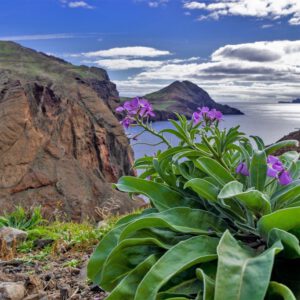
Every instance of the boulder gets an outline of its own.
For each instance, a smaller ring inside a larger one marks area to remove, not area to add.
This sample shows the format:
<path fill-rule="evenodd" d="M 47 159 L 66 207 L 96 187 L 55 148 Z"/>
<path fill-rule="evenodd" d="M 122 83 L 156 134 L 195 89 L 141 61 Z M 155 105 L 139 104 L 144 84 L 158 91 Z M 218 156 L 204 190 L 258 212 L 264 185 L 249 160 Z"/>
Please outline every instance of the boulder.
<path fill-rule="evenodd" d="M 0 299 L 3 300 L 23 300 L 25 295 L 25 288 L 23 283 L 13 282 L 0 282 Z"/>
<path fill-rule="evenodd" d="M 27 236 L 28 236 L 27 232 L 17 229 L 10 227 L 3 227 L 1 228 L 0 229 L 0 240 L 4 240 L 7 246 L 9 247 L 13 245 L 14 243 L 19 244 L 26 240 Z"/>

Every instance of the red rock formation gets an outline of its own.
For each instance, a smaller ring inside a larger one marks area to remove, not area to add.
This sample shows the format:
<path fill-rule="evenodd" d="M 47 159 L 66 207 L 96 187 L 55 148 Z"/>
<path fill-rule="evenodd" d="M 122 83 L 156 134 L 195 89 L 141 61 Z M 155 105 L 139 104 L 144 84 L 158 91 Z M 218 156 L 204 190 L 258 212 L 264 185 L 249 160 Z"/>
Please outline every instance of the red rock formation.
<path fill-rule="evenodd" d="M 41 204 L 45 212 L 54 217 L 58 212 L 62 212 L 73 219 L 79 220 L 88 217 L 95 217 L 95 207 L 108 207 L 121 212 L 130 210 L 134 205 L 127 196 L 112 189 L 111 182 L 116 182 L 119 177 L 125 174 L 130 174 L 133 158 L 132 151 L 121 127 L 109 108 L 107 104 L 115 99 L 118 94 L 115 87 L 109 80 L 107 75 L 103 77 L 93 78 L 93 85 L 84 76 L 80 77 L 68 70 L 68 74 L 60 81 L 53 79 L 55 72 L 60 72 L 59 65 L 64 71 L 72 65 L 55 60 L 56 67 L 49 78 L 45 69 L 45 77 L 40 78 L 36 76 L 30 77 L 19 74 L 0 63 L 0 204 L 1 210 L 10 210 L 16 205 L 21 205 L 26 207 Z M 53 58 L 47 57 L 47 65 L 51 65 Z M 42 54 L 33 52 L 39 59 Z M 102 70 L 98 69 L 101 74 L 107 74 Z"/>

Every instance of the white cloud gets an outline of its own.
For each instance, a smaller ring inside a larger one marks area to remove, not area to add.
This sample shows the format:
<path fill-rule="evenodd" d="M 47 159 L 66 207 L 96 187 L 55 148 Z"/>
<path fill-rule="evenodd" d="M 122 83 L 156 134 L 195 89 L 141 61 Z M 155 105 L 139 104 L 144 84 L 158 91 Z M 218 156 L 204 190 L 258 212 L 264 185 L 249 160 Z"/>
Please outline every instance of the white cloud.
<path fill-rule="evenodd" d="M 155 1 L 149 1 L 148 3 L 149 7 L 154 8 L 156 8 L 162 5 L 164 5 L 168 3 L 170 1 L 168 0 L 157 0 Z"/>
<path fill-rule="evenodd" d="M 204 20 L 208 18 L 218 19 L 223 16 L 239 16 L 260 18 L 264 18 L 276 20 L 285 17 L 289 17 L 289 23 L 292 25 L 300 25 L 300 0 L 216 0 L 212 4 L 211 1 L 206 2 L 194 1 L 189 1 L 184 3 L 183 8 L 191 10 L 200 10 L 207 13 L 200 16 L 197 20 Z"/>
<path fill-rule="evenodd" d="M 161 66 L 163 63 L 162 61 L 158 61 L 140 60 L 119 59 L 118 59 L 106 59 L 102 60 L 98 60 L 93 62 L 92 63 L 107 69 L 112 70 L 126 70 L 130 69 L 149 68 L 153 68 Z"/>
<path fill-rule="evenodd" d="M 265 24 L 260 27 L 263 29 L 265 29 L 270 28 L 274 26 L 273 24 Z"/>
<path fill-rule="evenodd" d="M 91 9 L 95 8 L 87 3 L 88 2 L 82 1 L 72 1 L 68 3 L 68 7 L 73 8 L 81 8 Z"/>
<path fill-rule="evenodd" d="M 65 6 L 71 8 L 80 8 L 89 9 L 93 9 L 96 8 L 92 6 L 85 1 L 81 0 L 78 1 L 74 0 L 60 0 L 61 3 Z"/>
<path fill-rule="evenodd" d="M 132 95 L 137 94 L 142 95 L 166 85 L 175 80 L 190 80 L 194 82 L 210 92 L 217 100 L 230 100 L 272 99 L 277 96 L 279 100 L 299 97 L 300 89 L 300 40 L 295 41 L 284 41 L 260 42 L 232 45 L 227 45 L 218 49 L 212 53 L 210 60 L 203 62 L 198 58 L 165 60 L 158 67 L 147 68 L 124 81 L 118 81 L 118 87 L 122 95 Z"/>
<path fill-rule="evenodd" d="M 74 38 L 78 37 L 74 34 L 63 33 L 60 33 L 56 34 L 52 34 L 34 35 L 29 35 L 11 36 L 4 36 L 0 37 L 0 40 L 9 41 L 23 41 L 38 40 L 42 40 L 61 39 L 67 39 Z"/>
<path fill-rule="evenodd" d="M 194 1 L 190 2 L 185 3 L 183 7 L 187 9 L 192 9 L 190 10 L 197 9 L 202 9 L 206 8 L 206 4 L 205 3 L 201 3 Z"/>
<path fill-rule="evenodd" d="M 93 52 L 82 53 L 83 56 L 88 57 L 104 57 L 108 58 L 119 57 L 117 58 L 124 57 L 157 57 L 162 56 L 171 55 L 171 52 L 162 50 L 155 49 L 155 48 L 139 46 L 134 46 L 130 47 L 123 47 L 113 48 L 106 50 L 95 51 Z"/>

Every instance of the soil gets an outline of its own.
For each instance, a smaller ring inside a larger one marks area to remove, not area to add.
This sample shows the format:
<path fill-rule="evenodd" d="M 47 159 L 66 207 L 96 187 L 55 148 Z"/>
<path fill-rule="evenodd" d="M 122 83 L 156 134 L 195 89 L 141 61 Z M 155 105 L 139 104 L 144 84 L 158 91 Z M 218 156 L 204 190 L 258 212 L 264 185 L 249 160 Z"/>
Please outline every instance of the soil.
<path fill-rule="evenodd" d="M 86 267 L 89 256 L 89 254 L 78 252 L 68 252 L 58 256 L 52 255 L 42 260 L 24 260 L 20 257 L 14 259 L 9 261 L 0 261 L 0 282 L 21 282 L 24 284 L 26 291 L 26 296 L 24 300 L 65 300 L 69 299 L 76 300 L 102 300 L 107 296 L 103 290 L 87 281 L 86 272 Z M 70 261 L 77 261 L 76 266 L 70 266 Z"/>

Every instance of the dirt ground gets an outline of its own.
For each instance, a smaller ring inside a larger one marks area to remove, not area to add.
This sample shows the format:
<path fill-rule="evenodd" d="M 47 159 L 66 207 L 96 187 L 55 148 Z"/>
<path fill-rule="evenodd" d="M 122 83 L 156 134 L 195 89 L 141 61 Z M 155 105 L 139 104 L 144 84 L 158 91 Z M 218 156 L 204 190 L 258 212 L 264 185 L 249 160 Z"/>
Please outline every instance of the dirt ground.
<path fill-rule="evenodd" d="M 80 252 L 69 252 L 58 256 L 50 256 L 42 260 L 24 260 L 20 257 L 7 261 L 0 261 L 0 282 L 14 282 L 23 283 L 26 291 L 26 295 L 24 300 L 66 300 L 68 299 L 77 300 L 81 299 L 86 300 L 100 300 L 105 299 L 106 294 L 98 287 L 87 281 L 86 274 L 86 267 L 89 256 L 89 254 L 84 254 Z M 75 266 L 70 266 L 70 261 L 74 263 Z"/>

